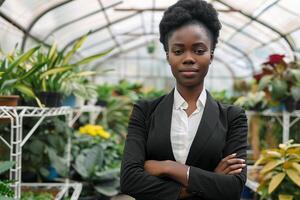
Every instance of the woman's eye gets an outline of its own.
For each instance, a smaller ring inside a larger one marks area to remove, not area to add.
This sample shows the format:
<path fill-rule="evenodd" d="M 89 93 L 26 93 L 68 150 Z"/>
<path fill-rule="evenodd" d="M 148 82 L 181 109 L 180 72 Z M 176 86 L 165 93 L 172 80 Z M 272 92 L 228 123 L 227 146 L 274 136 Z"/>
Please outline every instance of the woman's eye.
<path fill-rule="evenodd" d="M 182 52 L 182 50 L 175 50 L 172 52 L 176 55 L 180 55 Z"/>
<path fill-rule="evenodd" d="M 202 54 L 200 55 L 204 54 L 205 50 L 202 49 L 199 49 L 195 50 L 196 55 L 197 54 Z"/>

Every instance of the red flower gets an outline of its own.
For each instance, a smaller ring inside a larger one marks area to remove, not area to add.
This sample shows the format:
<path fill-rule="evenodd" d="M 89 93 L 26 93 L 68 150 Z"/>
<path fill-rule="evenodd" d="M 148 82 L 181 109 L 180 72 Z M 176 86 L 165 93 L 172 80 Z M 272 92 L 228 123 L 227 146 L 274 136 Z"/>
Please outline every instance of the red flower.
<path fill-rule="evenodd" d="M 284 59 L 285 55 L 277 54 L 274 54 L 270 55 L 267 62 L 263 63 L 264 64 L 268 64 L 272 65 L 282 63 L 280 62 L 284 62 L 283 57 Z"/>

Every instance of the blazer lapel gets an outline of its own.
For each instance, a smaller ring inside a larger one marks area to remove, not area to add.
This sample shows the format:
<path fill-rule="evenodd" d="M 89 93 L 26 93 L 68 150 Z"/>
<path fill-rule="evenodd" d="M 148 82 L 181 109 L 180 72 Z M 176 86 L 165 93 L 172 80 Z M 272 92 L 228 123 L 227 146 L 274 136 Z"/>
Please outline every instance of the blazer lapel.
<path fill-rule="evenodd" d="M 215 130 L 216 123 L 219 118 L 219 111 L 217 103 L 215 102 L 208 92 L 207 93 L 207 98 L 206 103 L 201 121 L 198 127 L 197 132 L 190 148 L 190 149 L 186 162 L 187 165 L 190 165 L 197 161 L 197 160 L 207 144 L 212 135 L 214 134 Z"/>
<path fill-rule="evenodd" d="M 172 113 L 174 98 L 174 88 L 169 94 L 165 96 L 165 97 L 158 105 L 156 109 L 153 114 L 155 126 L 155 130 L 152 130 L 156 133 L 159 134 L 159 141 L 157 141 L 163 149 L 160 149 L 162 157 L 162 159 L 167 157 L 172 159 L 170 160 L 175 160 L 172 149 L 170 135 L 171 121 L 172 117 Z"/>

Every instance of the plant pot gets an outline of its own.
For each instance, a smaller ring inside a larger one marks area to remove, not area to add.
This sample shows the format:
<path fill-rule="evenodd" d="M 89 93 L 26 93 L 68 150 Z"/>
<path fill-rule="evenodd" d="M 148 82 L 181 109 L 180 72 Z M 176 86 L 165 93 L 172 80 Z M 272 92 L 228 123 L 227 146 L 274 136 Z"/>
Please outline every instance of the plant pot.
<path fill-rule="evenodd" d="M 108 102 L 104 100 L 100 99 L 98 99 L 95 105 L 102 106 L 102 107 L 106 107 Z"/>
<path fill-rule="evenodd" d="M 43 104 L 47 107 L 58 107 L 62 106 L 62 104 L 63 94 L 58 92 L 39 92 L 38 91 L 37 96 L 41 102 Z"/>
<path fill-rule="evenodd" d="M 0 106 L 17 106 L 18 104 L 18 102 L 19 96 L 15 95 L 10 95 L 12 96 L 0 96 Z"/>
<path fill-rule="evenodd" d="M 67 97 L 63 99 L 63 104 L 62 102 L 63 106 L 65 106 L 75 107 L 76 101 L 76 97 L 74 95 L 71 95 L 67 96 Z"/>
<path fill-rule="evenodd" d="M 19 96 L 15 95 L 10 95 L 12 96 L 0 96 L 0 106 L 13 106 L 13 107 L 18 105 L 18 102 Z M 11 119 L 9 118 L 0 118 L 0 124 L 4 124 L 12 122 L 11 121 Z"/>

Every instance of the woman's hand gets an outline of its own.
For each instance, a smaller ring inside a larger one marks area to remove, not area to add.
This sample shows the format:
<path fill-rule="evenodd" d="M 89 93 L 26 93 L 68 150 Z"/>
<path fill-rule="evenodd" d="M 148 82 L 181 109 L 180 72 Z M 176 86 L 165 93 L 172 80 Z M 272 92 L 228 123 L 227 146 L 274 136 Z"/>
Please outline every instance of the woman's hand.
<path fill-rule="evenodd" d="M 214 172 L 218 173 L 227 174 L 239 174 L 246 165 L 245 162 L 245 160 L 237 158 L 235 158 L 236 154 L 232 154 L 222 159 L 218 165 L 215 169 Z"/>

